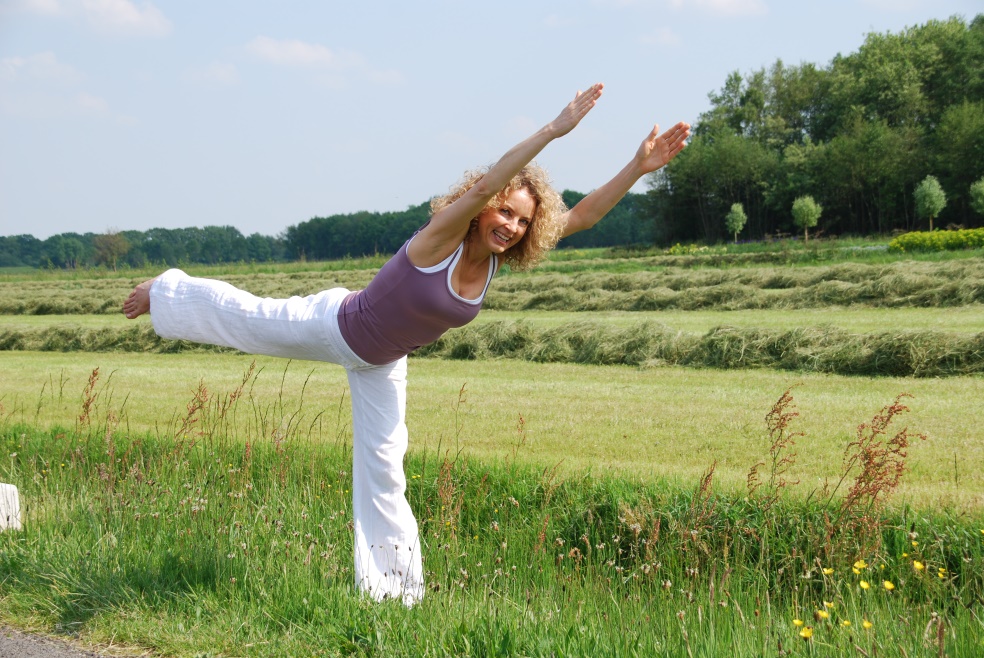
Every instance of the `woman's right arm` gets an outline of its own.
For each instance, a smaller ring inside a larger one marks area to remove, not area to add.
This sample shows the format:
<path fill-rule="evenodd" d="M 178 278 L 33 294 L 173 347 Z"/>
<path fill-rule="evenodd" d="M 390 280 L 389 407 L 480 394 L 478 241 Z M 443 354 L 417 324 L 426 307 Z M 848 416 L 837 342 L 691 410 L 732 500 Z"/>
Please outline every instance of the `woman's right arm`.
<path fill-rule="evenodd" d="M 572 131 L 580 121 L 595 105 L 602 92 L 603 84 L 597 83 L 584 92 L 578 92 L 574 98 L 555 119 L 505 153 L 476 184 L 458 199 L 435 214 L 427 225 L 415 237 L 410 246 L 411 250 L 409 254 L 412 262 L 419 267 L 426 267 L 439 263 L 456 249 L 467 233 L 471 222 L 509 182 L 524 167 L 552 141 Z"/>

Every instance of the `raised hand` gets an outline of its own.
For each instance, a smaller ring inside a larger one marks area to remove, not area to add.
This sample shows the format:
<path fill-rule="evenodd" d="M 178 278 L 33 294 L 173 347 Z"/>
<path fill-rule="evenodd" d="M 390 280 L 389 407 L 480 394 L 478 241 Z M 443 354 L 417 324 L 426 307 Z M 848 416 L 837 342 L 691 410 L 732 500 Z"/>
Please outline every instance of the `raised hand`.
<path fill-rule="evenodd" d="M 553 138 L 565 135 L 575 128 L 583 117 L 593 108 L 600 97 L 604 86 L 602 83 L 596 83 L 584 92 L 578 91 L 575 97 L 549 125 Z"/>
<path fill-rule="evenodd" d="M 680 122 L 662 134 L 659 134 L 659 126 L 655 125 L 653 129 L 640 146 L 636 155 L 636 159 L 643 173 L 650 173 L 657 170 L 665 165 L 677 155 L 685 146 L 690 133 L 691 126 L 684 122 Z"/>

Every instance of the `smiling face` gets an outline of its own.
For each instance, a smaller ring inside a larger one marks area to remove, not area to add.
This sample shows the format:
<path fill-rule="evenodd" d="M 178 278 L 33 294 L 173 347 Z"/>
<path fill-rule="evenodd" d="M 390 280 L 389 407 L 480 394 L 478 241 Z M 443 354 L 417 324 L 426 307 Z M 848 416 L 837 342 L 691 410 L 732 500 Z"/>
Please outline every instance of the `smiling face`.
<path fill-rule="evenodd" d="M 536 208 L 536 201 L 527 189 L 519 189 L 511 192 L 504 198 L 498 208 L 487 208 L 478 217 L 474 240 L 494 253 L 501 254 L 521 241 L 532 221 Z"/>

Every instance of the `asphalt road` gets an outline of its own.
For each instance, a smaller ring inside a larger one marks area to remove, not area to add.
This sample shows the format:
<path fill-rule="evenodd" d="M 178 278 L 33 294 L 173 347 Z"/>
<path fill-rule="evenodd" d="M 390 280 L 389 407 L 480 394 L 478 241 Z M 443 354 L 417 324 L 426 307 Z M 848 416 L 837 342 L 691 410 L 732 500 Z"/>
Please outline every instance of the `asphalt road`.
<path fill-rule="evenodd" d="M 65 642 L 57 639 L 42 636 L 23 633 L 6 626 L 0 626 L 0 658 L 101 658 L 109 654 L 100 654 L 76 649 Z"/>

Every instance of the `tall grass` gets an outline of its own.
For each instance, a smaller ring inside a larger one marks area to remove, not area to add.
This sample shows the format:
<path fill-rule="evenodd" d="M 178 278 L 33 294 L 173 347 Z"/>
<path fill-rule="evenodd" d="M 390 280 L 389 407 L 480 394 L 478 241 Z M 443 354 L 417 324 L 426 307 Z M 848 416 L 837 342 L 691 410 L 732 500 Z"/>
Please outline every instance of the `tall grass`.
<path fill-rule="evenodd" d="M 251 396 L 252 369 L 230 391 L 216 392 L 203 382 L 159 431 L 132 436 L 122 429 L 135 400 L 115 395 L 104 374 L 94 370 L 83 388 L 78 414 L 61 429 L 45 430 L 19 423 L 0 426 L 0 478 L 20 486 L 25 503 L 25 531 L 0 535 L 0 614 L 5 620 L 176 655 L 504 655 L 720 656 L 725 655 L 977 655 L 983 646 L 984 536 L 981 519 L 887 505 L 906 464 L 905 446 L 919 435 L 899 426 L 906 398 L 892 400 L 845 444 L 842 477 L 816 489 L 787 479 L 798 441 L 796 404 L 787 390 L 765 416 L 759 454 L 749 456 L 749 485 L 744 496 L 717 492 L 714 463 L 691 485 L 650 478 L 646 482 L 582 474 L 559 478 L 555 469 L 530 468 L 514 457 L 528 439 L 525 420 L 501 431 L 517 450 L 499 464 L 469 460 L 448 447 L 408 458 L 409 498 L 420 520 L 428 591 L 422 603 L 409 611 L 396 602 L 373 604 L 353 592 L 351 566 L 350 453 L 345 426 L 296 404 Z"/>

